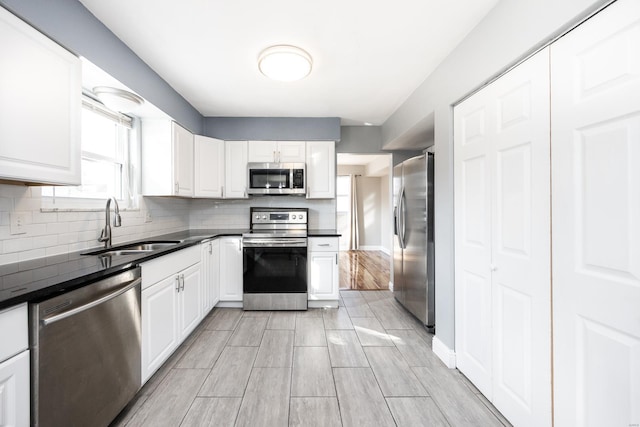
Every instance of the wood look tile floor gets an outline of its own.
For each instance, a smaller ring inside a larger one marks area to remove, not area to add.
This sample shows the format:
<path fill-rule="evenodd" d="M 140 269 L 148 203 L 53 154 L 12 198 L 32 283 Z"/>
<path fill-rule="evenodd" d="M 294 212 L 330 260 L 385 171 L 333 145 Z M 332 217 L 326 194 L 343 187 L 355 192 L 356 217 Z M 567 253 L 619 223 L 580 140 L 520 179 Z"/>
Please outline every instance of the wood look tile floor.
<path fill-rule="evenodd" d="M 340 251 L 340 280 L 339 286 L 341 290 L 388 290 L 390 279 L 390 256 L 381 251 L 372 251 L 351 250 L 347 251 Z"/>
<path fill-rule="evenodd" d="M 431 350 L 432 335 L 394 299 L 390 291 L 357 291 L 341 291 L 339 309 L 311 309 L 306 312 L 244 312 L 239 309 L 215 308 L 112 423 L 112 427 L 129 426 L 270 426 L 506 426 L 510 425 L 459 371 L 447 369 Z"/>

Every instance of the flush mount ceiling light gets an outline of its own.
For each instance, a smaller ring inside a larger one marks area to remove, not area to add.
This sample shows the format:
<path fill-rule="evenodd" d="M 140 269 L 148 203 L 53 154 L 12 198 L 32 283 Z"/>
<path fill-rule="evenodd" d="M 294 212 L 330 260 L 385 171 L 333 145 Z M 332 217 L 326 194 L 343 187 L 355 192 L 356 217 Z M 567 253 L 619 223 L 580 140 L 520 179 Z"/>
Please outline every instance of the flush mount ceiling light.
<path fill-rule="evenodd" d="M 111 110 L 121 112 L 123 113 L 132 111 L 139 107 L 144 103 L 144 99 L 137 95 L 124 90 L 105 86 L 93 87 L 93 92 L 104 105 Z"/>
<path fill-rule="evenodd" d="M 274 80 L 288 82 L 300 80 L 307 76 L 310 72 L 312 67 L 312 58 L 307 52 L 297 47 L 288 45 L 276 45 L 268 48 L 261 52 L 258 58 L 258 66 L 262 74 Z"/>

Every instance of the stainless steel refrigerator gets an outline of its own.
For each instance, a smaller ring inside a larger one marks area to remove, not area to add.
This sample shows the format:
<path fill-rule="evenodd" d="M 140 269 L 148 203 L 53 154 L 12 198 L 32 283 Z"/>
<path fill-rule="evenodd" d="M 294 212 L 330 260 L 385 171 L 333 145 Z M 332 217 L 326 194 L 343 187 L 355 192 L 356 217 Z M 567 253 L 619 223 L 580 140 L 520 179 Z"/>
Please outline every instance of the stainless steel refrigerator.
<path fill-rule="evenodd" d="M 395 298 L 410 312 L 423 322 L 429 328 L 435 328 L 434 244 L 433 207 L 433 176 L 433 153 L 427 154 L 411 158 L 393 168 L 394 216 L 394 253 L 393 290 Z"/>

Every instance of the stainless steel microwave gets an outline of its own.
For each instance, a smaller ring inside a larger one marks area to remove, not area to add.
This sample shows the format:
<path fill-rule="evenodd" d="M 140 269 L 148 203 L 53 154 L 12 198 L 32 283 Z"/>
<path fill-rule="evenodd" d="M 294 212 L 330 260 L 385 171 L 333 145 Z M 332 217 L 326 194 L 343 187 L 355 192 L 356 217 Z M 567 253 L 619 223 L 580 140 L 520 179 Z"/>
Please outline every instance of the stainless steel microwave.
<path fill-rule="evenodd" d="M 247 167 L 248 179 L 248 194 L 257 195 L 306 195 L 306 187 L 305 163 L 248 163 Z"/>

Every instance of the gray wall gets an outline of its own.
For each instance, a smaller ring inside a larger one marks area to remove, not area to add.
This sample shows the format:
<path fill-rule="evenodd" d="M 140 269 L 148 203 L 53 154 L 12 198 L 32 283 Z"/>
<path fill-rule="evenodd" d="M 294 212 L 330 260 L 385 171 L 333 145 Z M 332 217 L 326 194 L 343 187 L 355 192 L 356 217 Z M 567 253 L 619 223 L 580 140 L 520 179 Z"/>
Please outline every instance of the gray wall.
<path fill-rule="evenodd" d="M 1 5 L 13 12 L 74 53 L 85 57 L 143 97 L 194 133 L 202 133 L 202 115 L 194 108 L 96 18 L 78 0 L 0 0 Z"/>
<path fill-rule="evenodd" d="M 408 147 L 406 135 L 413 133 L 420 134 L 412 129 L 421 127 L 424 118 L 434 113 L 435 143 L 435 204 L 436 284 L 436 335 L 444 344 L 453 349 L 455 344 L 454 325 L 454 300 L 453 149 L 453 134 L 452 105 L 490 79 L 494 77 L 538 47 L 564 32 L 609 0 L 538 0 L 502 0 L 495 7 L 389 119 L 382 126 L 383 148 L 398 148 L 399 142 Z"/>
<path fill-rule="evenodd" d="M 265 140 L 340 141 L 340 118 L 292 118 L 270 117 L 206 117 L 204 121 L 204 135 L 225 140 Z"/>
<path fill-rule="evenodd" d="M 388 151 L 382 151 L 382 129 L 378 126 L 341 126 L 341 139 L 340 143 L 336 145 L 336 153 L 362 154 L 388 154 Z"/>

